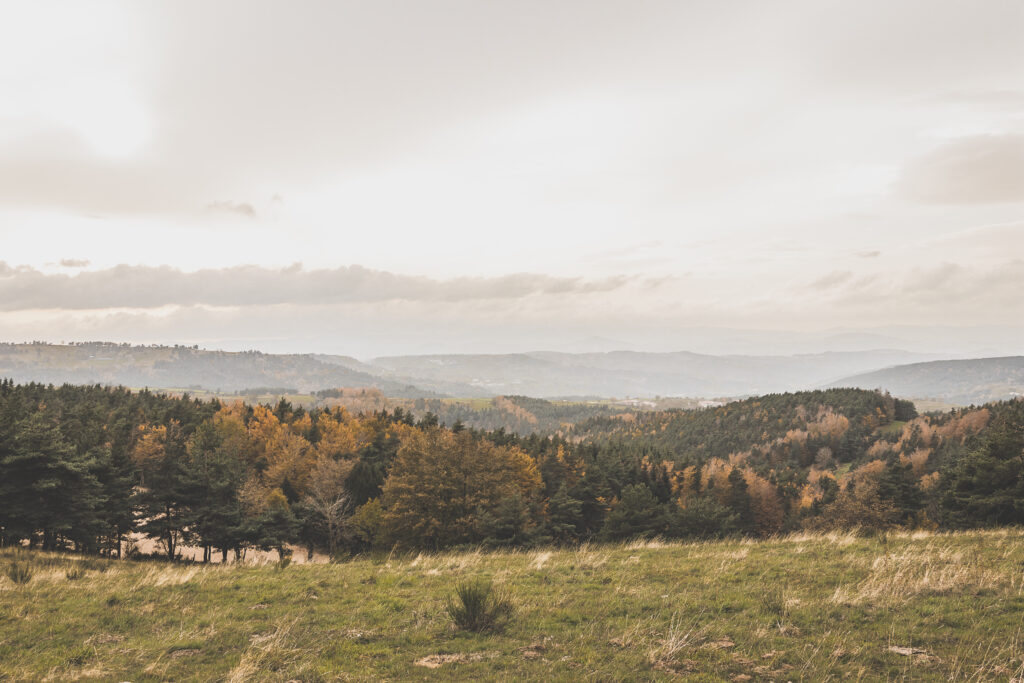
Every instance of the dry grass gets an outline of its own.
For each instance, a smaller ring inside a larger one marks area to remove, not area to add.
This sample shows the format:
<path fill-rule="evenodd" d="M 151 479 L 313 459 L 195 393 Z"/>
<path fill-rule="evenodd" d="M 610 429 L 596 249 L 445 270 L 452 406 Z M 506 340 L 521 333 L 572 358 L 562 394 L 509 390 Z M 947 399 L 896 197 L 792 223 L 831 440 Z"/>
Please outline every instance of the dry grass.
<path fill-rule="evenodd" d="M 16 559 L 31 565 L 32 581 L 21 585 L 0 574 L 0 680 L 330 680 L 397 680 L 439 676 L 445 680 L 840 680 L 1006 681 L 1024 677 L 1024 530 L 1010 529 L 952 534 L 909 532 L 865 539 L 854 534 L 799 534 L 766 540 L 683 543 L 659 541 L 508 552 L 477 551 L 361 558 L 348 563 L 275 567 L 175 565 L 91 560 L 51 554 L 0 551 L 0 567 Z M 515 594 L 516 616 L 500 634 L 454 631 L 444 604 L 457 582 L 480 579 L 494 580 Z"/>

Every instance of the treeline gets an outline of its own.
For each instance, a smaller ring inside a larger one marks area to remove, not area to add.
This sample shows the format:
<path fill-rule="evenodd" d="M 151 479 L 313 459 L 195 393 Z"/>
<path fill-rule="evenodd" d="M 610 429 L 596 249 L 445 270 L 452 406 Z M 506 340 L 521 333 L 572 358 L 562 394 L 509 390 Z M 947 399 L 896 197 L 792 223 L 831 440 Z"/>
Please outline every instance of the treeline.
<path fill-rule="evenodd" d="M 357 415 L 338 407 L 307 410 L 281 401 L 275 407 L 199 400 L 100 387 L 0 384 L 0 542 L 119 555 L 133 533 L 157 540 L 165 557 L 178 557 L 183 545 L 203 548 L 203 557 L 239 555 L 248 548 L 275 549 L 284 555 L 292 544 L 337 556 L 379 548 L 440 548 L 472 544 L 521 545 L 623 539 L 637 536 L 710 537 L 734 534 L 767 535 L 803 528 L 955 528 L 1024 522 L 1024 401 L 1001 403 L 942 415 L 916 416 L 911 405 L 874 392 L 849 390 L 773 395 L 694 412 L 641 413 L 591 420 L 565 435 L 546 436 L 442 426 L 433 414 L 417 418 L 403 408 Z"/>
<path fill-rule="evenodd" d="M 441 425 L 451 427 L 459 424 L 479 430 L 488 431 L 501 429 L 521 435 L 556 433 L 570 428 L 574 423 L 593 418 L 615 416 L 623 413 L 626 409 L 605 404 L 569 401 L 552 401 L 521 396 L 499 396 L 488 399 L 461 400 L 432 398 L 400 399 L 386 396 L 375 388 L 356 387 L 328 389 L 314 392 L 322 406 L 343 407 L 352 412 L 362 413 L 399 408 L 411 412 L 419 419 L 429 413 L 436 416 Z"/>

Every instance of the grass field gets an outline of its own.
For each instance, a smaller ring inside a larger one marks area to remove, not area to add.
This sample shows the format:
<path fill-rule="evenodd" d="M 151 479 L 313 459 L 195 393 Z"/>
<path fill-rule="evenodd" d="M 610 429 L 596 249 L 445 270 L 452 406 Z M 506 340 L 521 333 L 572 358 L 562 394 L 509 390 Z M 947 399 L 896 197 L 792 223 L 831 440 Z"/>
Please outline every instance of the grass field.
<path fill-rule="evenodd" d="M 654 542 L 517 552 L 475 552 L 359 559 L 347 563 L 278 567 L 174 565 L 151 562 L 84 560 L 69 556 L 8 550 L 0 555 L 0 680 L 99 679 L 116 681 L 199 680 L 635 680 L 912 680 L 1021 681 L 1024 670 L 1024 529 L 939 535 L 920 532 L 865 538 L 848 535 L 798 535 L 775 540 L 677 544 Z M 445 611 L 445 600 L 459 581 L 488 576 L 510 593 L 517 611 L 503 632 L 479 634 L 455 631 Z M 19 585 L 6 576 L 12 562 L 28 562 L 32 579 Z"/>

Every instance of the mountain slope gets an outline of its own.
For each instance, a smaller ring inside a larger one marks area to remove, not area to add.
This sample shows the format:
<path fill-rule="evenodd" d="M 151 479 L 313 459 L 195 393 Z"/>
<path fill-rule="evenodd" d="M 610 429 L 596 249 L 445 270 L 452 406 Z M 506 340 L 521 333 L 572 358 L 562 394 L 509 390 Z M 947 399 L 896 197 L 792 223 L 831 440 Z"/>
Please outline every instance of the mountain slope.
<path fill-rule="evenodd" d="M 1006 399 L 1024 394 L 1024 356 L 924 362 L 888 368 L 849 377 L 833 382 L 831 386 L 847 386 L 865 388 L 883 388 L 898 396 L 937 398 L 960 404 L 983 403 L 989 401 Z"/>
<path fill-rule="evenodd" d="M 368 365 L 393 377 L 414 378 L 417 386 L 432 386 L 432 382 L 454 382 L 469 385 L 489 394 L 516 394 L 540 397 L 580 396 L 728 396 L 797 390 L 817 387 L 844 376 L 897 364 L 922 360 L 930 357 L 902 351 L 880 350 L 867 352 L 809 354 L 794 356 L 713 356 L 687 352 L 653 353 L 624 351 L 574 354 L 551 352 L 535 352 L 522 354 L 398 356 L 372 359 Z"/>
<path fill-rule="evenodd" d="M 133 346 L 108 343 L 86 343 L 71 345 L 27 344 L 0 344 L 0 376 L 24 382 L 93 384 L 119 384 L 132 387 L 171 388 L 197 388 L 229 392 L 258 387 L 288 387 L 303 391 L 347 386 L 376 387 L 389 395 L 406 397 L 437 396 L 433 392 L 338 364 L 325 363 L 309 355 L 273 355 L 253 351 L 243 352 L 212 351 L 188 347 Z"/>

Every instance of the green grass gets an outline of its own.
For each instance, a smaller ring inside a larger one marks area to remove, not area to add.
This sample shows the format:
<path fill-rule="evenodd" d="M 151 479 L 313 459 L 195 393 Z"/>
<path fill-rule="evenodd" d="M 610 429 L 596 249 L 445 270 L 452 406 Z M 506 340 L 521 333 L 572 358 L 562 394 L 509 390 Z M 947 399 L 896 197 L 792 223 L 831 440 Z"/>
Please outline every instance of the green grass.
<path fill-rule="evenodd" d="M 34 569 L 31 582 L 17 585 L 0 577 L 0 680 L 91 678 L 116 681 L 205 680 L 656 680 L 1009 680 L 1024 674 L 1024 529 L 950 534 L 907 533 L 871 538 L 848 535 L 802 535 L 773 540 L 689 544 L 647 543 L 517 552 L 475 552 L 360 559 L 343 564 L 252 567 L 177 565 L 112 561 L 83 563 L 84 576 L 69 582 L 66 572 L 82 561 L 69 556 L 8 550 L 0 553 L 0 562 L 29 561 Z M 445 608 L 456 584 L 488 579 L 512 600 L 515 613 L 503 630 L 479 633 L 454 628 Z"/>
<path fill-rule="evenodd" d="M 903 428 L 907 423 L 906 421 L 901 421 L 895 420 L 877 430 L 880 434 L 887 435 L 898 435 L 902 432 Z"/>

